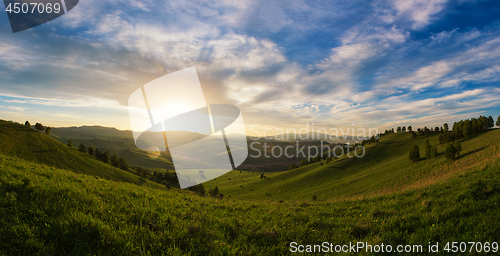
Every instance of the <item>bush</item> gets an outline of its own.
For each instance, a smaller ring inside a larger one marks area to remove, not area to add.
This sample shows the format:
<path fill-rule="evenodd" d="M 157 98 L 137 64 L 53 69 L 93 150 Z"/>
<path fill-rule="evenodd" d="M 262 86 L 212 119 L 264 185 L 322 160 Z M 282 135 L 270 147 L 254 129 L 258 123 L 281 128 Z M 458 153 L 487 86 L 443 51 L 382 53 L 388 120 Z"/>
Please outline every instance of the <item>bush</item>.
<path fill-rule="evenodd" d="M 67 146 L 72 147 L 73 147 L 73 143 L 72 140 L 69 140 L 67 144 Z"/>
<path fill-rule="evenodd" d="M 409 156 L 411 162 L 414 162 L 419 160 L 420 158 L 419 147 L 417 145 L 413 145 L 413 146 L 410 151 Z"/>
<path fill-rule="evenodd" d="M 46 135 L 50 136 L 51 130 L 51 128 L 50 127 L 46 127 L 45 132 Z"/>

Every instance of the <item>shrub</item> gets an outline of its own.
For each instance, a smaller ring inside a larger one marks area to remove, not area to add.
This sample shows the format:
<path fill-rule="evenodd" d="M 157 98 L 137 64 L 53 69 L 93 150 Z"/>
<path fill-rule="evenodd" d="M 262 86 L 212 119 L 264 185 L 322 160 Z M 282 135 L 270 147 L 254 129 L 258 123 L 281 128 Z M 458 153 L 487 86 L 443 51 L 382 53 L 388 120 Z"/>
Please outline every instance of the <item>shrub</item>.
<path fill-rule="evenodd" d="M 69 140 L 67 144 L 67 146 L 72 147 L 73 147 L 73 143 L 72 140 Z"/>

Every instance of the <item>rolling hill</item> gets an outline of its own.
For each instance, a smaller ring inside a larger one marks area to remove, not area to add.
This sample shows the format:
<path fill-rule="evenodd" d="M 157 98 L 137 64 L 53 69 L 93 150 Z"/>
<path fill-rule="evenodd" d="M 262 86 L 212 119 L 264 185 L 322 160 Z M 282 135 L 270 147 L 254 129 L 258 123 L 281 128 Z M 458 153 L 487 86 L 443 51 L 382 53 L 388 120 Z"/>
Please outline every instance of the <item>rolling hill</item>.
<path fill-rule="evenodd" d="M 55 140 L 44 134 L 22 125 L 6 121 L 0 120 L 0 154 L 14 157 L 34 163 L 45 165 L 55 168 L 68 170 L 75 173 L 85 174 L 116 181 L 126 182 L 136 184 L 141 184 L 157 188 L 162 188 L 158 184 L 144 180 L 133 174 L 111 166 L 97 160 L 86 153 L 81 153 L 75 148 L 70 148 L 66 145 Z"/>
<path fill-rule="evenodd" d="M 417 188 L 439 182 L 452 176 L 462 174 L 472 167 L 481 166 L 488 166 L 488 162 L 498 160 L 500 153 L 500 129 L 495 129 L 462 141 L 462 151 L 458 158 L 452 162 L 448 161 L 444 155 L 446 144 L 440 145 L 438 140 L 439 134 L 435 133 L 413 139 L 409 133 L 401 133 L 391 134 L 381 137 L 380 142 L 366 147 L 365 157 L 361 158 L 349 158 L 345 156 L 329 164 L 324 161 L 289 171 L 267 173 L 265 180 L 260 178 L 260 173 L 233 171 L 207 183 L 206 187 L 218 187 L 221 191 L 239 199 L 252 200 L 305 200 L 310 199 L 315 195 L 321 199 L 339 199 L 363 197 L 383 194 Z M 437 145 L 439 156 L 432 159 L 425 159 L 421 156 L 421 160 L 415 163 L 410 163 L 408 156 L 411 146 L 418 145 L 420 149 L 420 155 L 424 157 L 424 145 L 427 138 L 432 145 Z"/>
<path fill-rule="evenodd" d="M 330 165 L 318 163 L 286 172 L 268 174 L 268 178 L 262 180 L 254 172 L 232 172 L 227 175 L 233 179 L 249 175 L 245 179 L 255 186 L 254 192 L 237 184 L 224 184 L 222 176 L 216 181 L 225 199 L 200 196 L 192 192 L 175 189 L 168 190 L 150 185 L 147 181 L 137 182 L 122 171 L 99 162 L 42 134 L 20 125 L 1 121 L 0 129 L 0 255 L 285 255 L 290 253 L 292 241 L 303 245 L 321 245 L 324 241 L 337 246 L 361 241 L 372 245 L 389 244 L 395 251 L 398 245 L 422 245 L 420 250 L 409 255 L 429 255 L 428 245 L 438 243 L 441 254 L 450 242 L 481 242 L 481 247 L 491 252 L 500 239 L 499 213 L 500 207 L 500 130 L 494 130 L 462 141 L 463 149 L 459 159 L 449 162 L 442 157 L 443 146 L 439 146 L 440 156 L 410 164 L 406 150 L 413 144 L 422 145 L 428 137 L 435 144 L 435 135 L 412 140 L 407 134 L 395 134 L 384 136 L 379 143 L 368 146 L 365 159 L 339 159 Z M 368 256 L 380 253 L 360 251 Z M 235 193 L 239 189 L 249 194 Z M 346 254 L 358 254 L 352 251 Z"/>

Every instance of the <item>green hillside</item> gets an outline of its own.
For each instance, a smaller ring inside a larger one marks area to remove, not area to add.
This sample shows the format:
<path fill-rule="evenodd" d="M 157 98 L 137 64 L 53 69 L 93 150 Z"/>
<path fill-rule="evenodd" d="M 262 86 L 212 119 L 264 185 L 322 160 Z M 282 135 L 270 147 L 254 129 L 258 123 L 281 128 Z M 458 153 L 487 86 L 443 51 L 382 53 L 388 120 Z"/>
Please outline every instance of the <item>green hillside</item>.
<path fill-rule="evenodd" d="M 463 150 L 459 158 L 452 162 L 445 160 L 442 154 L 444 146 L 439 146 L 440 157 L 410 164 L 407 151 L 414 144 L 422 145 L 428 137 L 436 145 L 436 135 L 412 139 L 406 134 L 395 134 L 384 136 L 379 143 L 370 145 L 364 159 L 340 159 L 329 165 L 318 163 L 291 171 L 271 174 L 263 180 L 256 173 L 234 172 L 229 174 L 234 184 L 223 184 L 224 177 L 216 178 L 224 199 L 217 199 L 182 190 L 157 188 L 143 180 L 136 181 L 125 172 L 102 163 L 28 128 L 8 122 L 0 122 L 0 255 L 286 255 L 290 253 L 290 243 L 307 244 L 320 244 L 325 241 L 335 244 L 347 244 L 360 241 L 375 245 L 391 245 L 395 251 L 397 245 L 422 245 L 422 251 L 413 255 L 428 255 L 428 244 L 439 242 L 442 253 L 447 242 L 481 242 L 491 250 L 500 238 L 500 214 L 500 130 L 494 130 L 462 141 Z M 244 176 L 255 187 L 252 192 L 235 181 Z M 236 193 L 238 189 L 246 191 L 248 195 Z M 317 200 L 312 200 L 312 195 L 317 195 Z M 379 253 L 364 253 L 371 256 Z"/>
<path fill-rule="evenodd" d="M 248 200 L 310 200 L 315 194 L 319 200 L 336 200 L 386 194 L 387 193 L 422 187 L 456 175 L 462 174 L 470 168 L 477 166 L 486 166 L 486 162 L 493 158 L 498 158 L 500 151 L 500 129 L 495 129 L 462 141 L 462 151 L 458 158 L 452 162 L 448 161 L 444 155 L 447 144 L 438 145 L 439 132 L 413 139 L 409 133 L 401 133 L 391 134 L 381 137 L 380 142 L 366 147 L 366 155 L 362 158 L 349 158 L 345 156 L 328 165 L 324 161 L 289 171 L 268 173 L 265 179 L 260 179 L 260 173 L 233 171 L 206 183 L 207 188 L 218 186 L 219 190 L 233 197 Z M 431 159 L 424 159 L 424 145 L 427 138 L 432 145 L 437 145 L 439 157 Z M 418 145 L 420 149 L 421 160 L 412 164 L 407 157 L 412 145 Z"/>
<path fill-rule="evenodd" d="M 158 184 L 144 180 L 135 175 L 99 161 L 87 154 L 79 152 L 76 148 L 69 148 L 68 146 L 57 141 L 44 134 L 22 125 L 0 120 L 0 154 L 14 157 L 56 168 L 68 170 L 77 173 L 91 175 L 106 179 L 150 186 L 150 187 L 161 188 Z"/>
<path fill-rule="evenodd" d="M 369 198 L 336 202 L 330 200 L 298 202 L 252 202 L 230 199 L 221 200 L 198 196 L 188 192 L 176 190 L 164 191 L 82 175 L 0 154 L 0 255 L 272 255 L 289 254 L 291 241 L 301 244 L 319 244 L 325 241 L 335 244 L 363 241 L 373 245 L 383 243 L 395 246 L 405 244 L 422 245 L 425 251 L 429 242 L 441 244 L 441 253 L 447 241 L 468 241 L 497 242 L 500 238 L 500 226 L 492 224 L 500 222 L 500 179 L 500 162 L 498 158 L 490 158 L 463 171 L 462 175 L 456 175 L 426 187 Z"/>

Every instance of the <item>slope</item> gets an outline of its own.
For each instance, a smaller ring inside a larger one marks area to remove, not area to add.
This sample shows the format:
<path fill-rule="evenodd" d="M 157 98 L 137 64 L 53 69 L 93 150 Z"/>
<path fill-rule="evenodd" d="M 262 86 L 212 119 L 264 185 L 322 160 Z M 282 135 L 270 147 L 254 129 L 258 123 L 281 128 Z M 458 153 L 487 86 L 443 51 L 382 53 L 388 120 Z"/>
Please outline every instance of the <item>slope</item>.
<path fill-rule="evenodd" d="M 144 185 L 157 188 L 163 188 L 160 185 L 143 179 L 133 174 L 111 166 L 97 160 L 86 153 L 81 153 L 75 148 L 71 148 L 43 134 L 23 125 L 18 124 L 6 121 L 0 120 L 0 154 L 11 156 L 26 160 L 34 163 L 38 163 L 57 168 L 68 170 L 77 173 L 92 175 L 106 179 Z"/>
<path fill-rule="evenodd" d="M 495 129 L 469 138 L 461 141 L 463 149 L 457 160 L 449 161 L 444 156 L 446 145 L 438 145 L 438 157 L 431 159 L 423 159 L 425 142 L 428 138 L 431 144 L 437 146 L 439 134 L 436 133 L 412 139 L 410 133 L 399 133 L 383 136 L 378 143 L 367 146 L 364 158 L 351 158 L 343 157 L 328 165 L 324 161 L 289 171 L 266 174 L 266 178 L 260 179 L 260 173 L 233 171 L 205 184 L 206 189 L 217 186 L 221 192 L 235 198 L 250 200 L 311 200 L 315 194 L 319 200 L 364 197 L 376 195 L 422 187 L 464 172 L 473 166 L 483 165 L 487 159 L 498 157 L 499 151 L 500 129 Z M 418 145 L 420 149 L 421 160 L 412 164 L 407 157 L 412 145 Z"/>
<path fill-rule="evenodd" d="M 416 255 L 427 255 L 427 244 L 439 242 L 442 253 L 447 242 L 479 241 L 491 252 L 500 239 L 500 225 L 491 225 L 500 221 L 500 158 L 485 158 L 481 164 L 469 167 L 464 173 L 422 188 L 359 200 L 306 202 L 254 202 L 200 197 L 188 192 L 177 190 L 161 191 L 131 184 L 100 179 L 55 168 L 0 154 L 0 255 L 285 255 L 290 253 L 290 243 L 307 244 L 319 244 L 326 242 L 342 245 L 360 241 L 373 245 L 391 245 L 394 251 L 398 245 L 424 245 Z"/>

